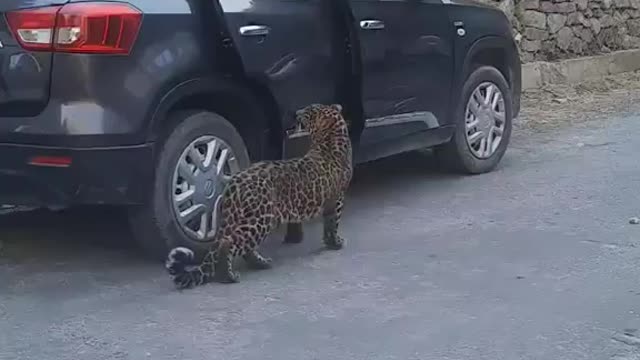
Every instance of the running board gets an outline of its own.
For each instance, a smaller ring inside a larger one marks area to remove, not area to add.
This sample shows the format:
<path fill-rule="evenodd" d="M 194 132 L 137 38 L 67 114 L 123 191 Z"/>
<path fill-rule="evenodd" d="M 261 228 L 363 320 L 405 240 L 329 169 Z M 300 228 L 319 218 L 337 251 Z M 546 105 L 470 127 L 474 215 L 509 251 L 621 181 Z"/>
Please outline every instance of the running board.
<path fill-rule="evenodd" d="M 430 112 L 417 112 L 411 113 L 399 114 L 376 118 L 367 119 L 365 123 L 365 128 L 371 128 L 383 126 L 387 126 L 414 123 L 420 123 L 424 125 L 426 130 L 439 127 L 440 125 L 436 117 Z"/>
<path fill-rule="evenodd" d="M 418 113 L 401 114 L 377 118 L 367 119 L 358 147 L 354 149 L 354 159 L 357 164 L 375 160 L 397 154 L 431 147 L 445 143 L 449 141 L 454 131 L 453 127 L 440 125 L 436 117 L 430 112 L 416 112 Z M 287 159 L 300 156 L 307 151 L 309 143 L 308 132 L 288 131 L 283 146 L 283 158 Z"/>
<path fill-rule="evenodd" d="M 446 143 L 452 138 L 455 128 L 452 126 L 443 126 L 438 128 L 412 133 L 401 137 L 391 138 L 378 142 L 361 143 L 359 147 L 355 149 L 354 156 L 355 163 L 360 164 L 407 152 L 429 148 Z M 363 138 L 366 133 L 366 128 L 363 134 Z"/>
<path fill-rule="evenodd" d="M 360 141 L 360 145 L 354 156 L 356 163 L 363 163 L 406 152 L 427 148 L 447 142 L 453 133 L 453 128 L 440 126 L 438 119 L 430 112 L 416 112 L 395 115 L 367 120 Z"/>

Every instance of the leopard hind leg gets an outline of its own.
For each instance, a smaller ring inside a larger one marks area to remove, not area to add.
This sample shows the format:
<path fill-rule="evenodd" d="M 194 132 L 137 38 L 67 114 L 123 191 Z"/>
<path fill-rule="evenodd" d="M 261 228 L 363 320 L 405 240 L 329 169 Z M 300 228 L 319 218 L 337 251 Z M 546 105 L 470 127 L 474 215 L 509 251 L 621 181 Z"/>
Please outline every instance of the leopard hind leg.
<path fill-rule="evenodd" d="M 256 270 L 264 270 L 272 267 L 272 259 L 266 257 L 259 252 L 258 248 L 276 226 L 277 222 L 273 216 L 267 215 L 262 217 L 261 217 L 253 227 L 247 228 L 244 234 L 246 237 L 244 242 L 245 246 L 243 257 L 249 266 L 250 267 Z"/>
<path fill-rule="evenodd" d="M 337 197 L 336 202 L 331 202 L 324 210 L 324 229 L 323 240 L 327 248 L 331 250 L 338 250 L 343 248 L 345 244 L 345 239 L 339 235 L 338 230 L 342 214 L 344 203 L 344 192 Z"/>
<path fill-rule="evenodd" d="M 237 246 L 232 239 L 225 239 L 220 242 L 218 249 L 214 267 L 215 267 L 215 273 L 214 277 L 215 281 L 223 283 L 237 283 L 240 279 L 239 273 L 233 269 L 233 263 L 237 249 Z"/>
<path fill-rule="evenodd" d="M 218 281 L 225 283 L 235 283 L 239 281 L 239 274 L 233 268 L 233 261 L 235 257 L 242 256 L 251 268 L 258 269 L 267 269 L 271 267 L 272 261 L 271 259 L 262 255 L 258 250 L 259 245 L 264 241 L 274 227 L 275 222 L 269 216 L 259 219 L 257 226 L 240 226 L 235 234 L 232 238 L 222 241 L 218 249 L 217 258 L 215 269 L 215 275 Z"/>

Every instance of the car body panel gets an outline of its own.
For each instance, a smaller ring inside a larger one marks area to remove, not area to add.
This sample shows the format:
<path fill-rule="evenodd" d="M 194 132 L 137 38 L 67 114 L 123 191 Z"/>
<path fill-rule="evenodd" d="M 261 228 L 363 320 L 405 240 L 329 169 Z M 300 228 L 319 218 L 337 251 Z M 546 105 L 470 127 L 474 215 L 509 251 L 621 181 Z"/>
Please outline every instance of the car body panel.
<path fill-rule="evenodd" d="M 358 42 L 361 50 L 363 107 L 367 121 L 403 114 L 424 114 L 431 117 L 438 125 L 450 122 L 447 115 L 450 101 L 450 89 L 454 73 L 453 28 L 449 20 L 446 8 L 440 2 L 424 1 L 397 1 L 351 0 L 350 3 L 355 22 L 353 26 L 358 28 Z M 368 29 L 362 22 L 376 21 L 385 27 L 379 29 Z"/>
<path fill-rule="evenodd" d="M 336 94 L 338 63 L 342 58 L 334 52 L 332 28 L 333 16 L 329 3 L 325 0 L 292 1 L 278 0 L 219 0 L 228 32 L 240 57 L 245 75 L 249 78 L 269 88 L 278 105 L 285 128 L 293 126 L 294 114 L 296 110 L 314 102 L 328 103 L 336 101 Z M 252 33 L 251 26 L 256 29 Z"/>
<path fill-rule="evenodd" d="M 147 126 L 161 100 L 172 88 L 185 81 L 199 77 L 206 77 L 218 70 L 217 59 L 203 41 L 202 30 L 206 28 L 203 18 L 198 16 L 198 1 L 171 0 L 172 5 L 145 0 L 131 0 L 130 3 L 144 13 L 143 23 L 133 50 L 129 56 L 56 53 L 52 54 L 42 53 L 51 58 L 50 77 L 52 82 L 48 86 L 49 100 L 38 114 L 24 114 L 0 113 L 0 141 L 39 145 L 86 146 L 130 145 L 146 141 Z"/>
<path fill-rule="evenodd" d="M 66 3 L 66 0 L 5 0 L 0 2 L 0 116 L 16 115 L 21 116 L 37 116 L 47 104 L 49 97 L 50 78 L 52 66 L 52 54 L 45 52 L 35 52 L 22 49 L 10 30 L 7 18 L 7 12 L 22 10 L 29 8 L 60 5 Z"/>

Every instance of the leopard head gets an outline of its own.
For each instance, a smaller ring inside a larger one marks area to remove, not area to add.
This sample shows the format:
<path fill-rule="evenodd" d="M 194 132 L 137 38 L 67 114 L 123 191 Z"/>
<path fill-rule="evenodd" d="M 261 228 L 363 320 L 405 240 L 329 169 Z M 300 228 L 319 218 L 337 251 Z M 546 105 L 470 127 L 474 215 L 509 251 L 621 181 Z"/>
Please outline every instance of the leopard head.
<path fill-rule="evenodd" d="M 307 131 L 313 133 L 334 127 L 337 121 L 342 120 L 342 106 L 338 104 L 325 105 L 323 104 L 311 104 L 301 109 L 296 112 L 296 120 L 298 129 L 302 131 Z"/>

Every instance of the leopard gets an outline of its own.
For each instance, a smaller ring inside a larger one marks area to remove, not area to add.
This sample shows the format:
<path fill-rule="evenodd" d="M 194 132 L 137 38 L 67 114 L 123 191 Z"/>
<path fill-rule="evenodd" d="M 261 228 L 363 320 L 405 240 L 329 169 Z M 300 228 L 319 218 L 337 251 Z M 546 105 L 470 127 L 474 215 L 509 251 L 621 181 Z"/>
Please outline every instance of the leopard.
<path fill-rule="evenodd" d="M 257 270 L 272 268 L 272 259 L 261 254 L 259 248 L 265 239 L 278 227 L 287 224 L 284 243 L 293 244 L 302 243 L 304 235 L 302 224 L 320 216 L 323 220 L 323 243 L 328 250 L 340 250 L 345 246 L 345 240 L 338 232 L 343 211 L 346 193 L 353 177 L 352 143 L 349 134 L 349 126 L 343 115 L 341 104 L 311 104 L 295 112 L 296 131 L 308 134 L 309 144 L 306 153 L 302 157 L 257 162 L 231 176 L 220 198 L 220 222 L 210 248 L 201 261 L 197 262 L 193 251 L 185 247 L 176 247 L 171 250 L 165 264 L 175 286 L 179 289 L 193 288 L 209 282 L 238 283 L 241 275 L 234 269 L 234 260 L 241 257 L 250 268 Z"/>

